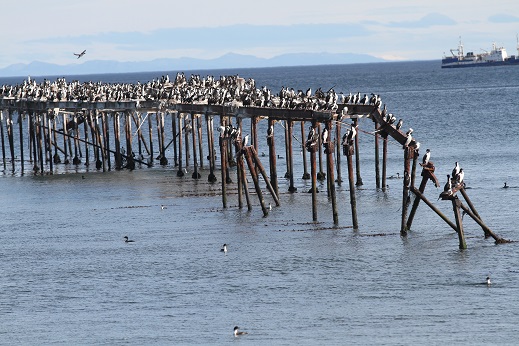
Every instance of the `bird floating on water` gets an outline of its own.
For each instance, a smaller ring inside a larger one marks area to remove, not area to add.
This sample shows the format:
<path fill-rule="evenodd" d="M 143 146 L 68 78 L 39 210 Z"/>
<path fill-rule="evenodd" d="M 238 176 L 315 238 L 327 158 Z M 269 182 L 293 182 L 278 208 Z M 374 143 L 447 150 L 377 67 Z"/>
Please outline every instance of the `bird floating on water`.
<path fill-rule="evenodd" d="M 490 277 L 491 276 L 487 276 L 486 281 L 486 283 L 489 287 L 492 283 Z"/>
<path fill-rule="evenodd" d="M 167 209 L 168 208 L 164 205 L 161 205 L 161 210 Z"/>
<path fill-rule="evenodd" d="M 126 243 L 136 242 L 133 240 L 131 240 L 127 237 L 129 236 L 124 236 L 125 242 Z"/>
<path fill-rule="evenodd" d="M 77 55 L 77 59 L 78 59 L 85 55 L 86 51 L 87 50 L 84 50 L 80 53 L 73 53 L 76 57 Z"/>
<path fill-rule="evenodd" d="M 223 244 L 221 250 L 219 251 L 226 253 L 227 253 L 227 244 Z"/>
<path fill-rule="evenodd" d="M 234 332 L 233 332 L 235 337 L 238 337 L 239 336 L 248 334 L 248 332 L 243 331 L 239 331 L 239 327 L 237 326 L 234 327 Z"/>

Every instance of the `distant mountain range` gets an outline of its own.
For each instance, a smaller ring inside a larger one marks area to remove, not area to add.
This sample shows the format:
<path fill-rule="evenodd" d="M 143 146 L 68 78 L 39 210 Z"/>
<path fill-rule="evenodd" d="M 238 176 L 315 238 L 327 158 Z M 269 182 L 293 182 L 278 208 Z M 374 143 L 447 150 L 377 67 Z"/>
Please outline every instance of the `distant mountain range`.
<path fill-rule="evenodd" d="M 88 60 L 88 54 L 83 58 L 85 62 L 63 65 L 53 64 L 35 61 L 28 64 L 14 64 L 0 69 L 0 77 L 33 76 L 50 76 L 116 73 L 163 71 L 176 71 L 210 69 L 243 68 L 273 67 L 282 66 L 300 66 L 381 62 L 386 61 L 369 55 L 348 53 L 298 53 L 281 55 L 271 58 L 260 58 L 250 55 L 245 55 L 229 53 L 218 58 L 212 59 L 204 59 L 183 57 L 179 58 L 163 58 L 150 61 L 134 62 L 124 62 L 105 60 Z"/>

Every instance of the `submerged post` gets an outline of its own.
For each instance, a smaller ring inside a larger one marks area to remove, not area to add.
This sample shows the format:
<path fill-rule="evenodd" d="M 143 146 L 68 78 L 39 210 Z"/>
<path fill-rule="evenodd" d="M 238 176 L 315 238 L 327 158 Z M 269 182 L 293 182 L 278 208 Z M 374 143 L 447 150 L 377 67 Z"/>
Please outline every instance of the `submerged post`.
<path fill-rule="evenodd" d="M 454 212 L 456 221 L 456 225 L 458 230 L 459 245 L 459 249 L 467 249 L 467 246 L 465 241 L 463 228 L 462 219 L 460 211 L 460 207 L 461 203 L 457 196 L 453 198 L 452 199 L 453 208 Z"/>

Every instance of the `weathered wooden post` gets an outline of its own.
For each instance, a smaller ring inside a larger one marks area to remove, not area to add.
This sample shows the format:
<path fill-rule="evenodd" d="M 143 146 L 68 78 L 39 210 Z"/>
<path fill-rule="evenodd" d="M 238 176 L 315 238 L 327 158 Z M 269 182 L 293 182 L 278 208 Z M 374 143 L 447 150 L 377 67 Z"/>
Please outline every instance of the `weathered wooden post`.
<path fill-rule="evenodd" d="M 288 191 L 292 193 L 296 191 L 297 191 L 297 189 L 294 185 L 293 163 L 293 147 L 292 149 L 293 142 L 292 138 L 293 138 L 292 134 L 293 128 L 293 121 L 289 120 L 291 121 L 287 121 L 287 128 L 288 144 L 288 148 L 287 152 L 289 157 L 288 161 L 289 167 L 287 170 L 289 174 L 289 187 Z"/>
<path fill-rule="evenodd" d="M 67 138 L 66 134 L 68 133 L 68 121 L 67 114 L 65 113 L 63 113 L 63 142 L 64 160 L 64 164 L 69 164 L 68 153 L 67 142 Z"/>
<path fill-rule="evenodd" d="M 322 146 L 322 139 L 320 135 L 318 137 L 318 149 L 317 147 L 318 152 L 319 170 L 317 174 L 317 179 L 321 181 L 325 180 L 326 179 L 326 175 L 323 171 L 322 152 L 321 148 Z M 321 125 L 319 122 L 317 125 L 317 133 L 321 135 Z"/>
<path fill-rule="evenodd" d="M 24 152 L 23 133 L 23 119 L 22 114 L 19 114 L 18 119 L 19 130 L 20 142 L 20 147 L 21 167 L 21 174 L 25 173 L 24 172 Z M 0 125 L 1 127 L 1 123 Z"/>
<path fill-rule="evenodd" d="M 439 216 L 455 231 L 457 232 L 458 231 L 456 225 L 449 220 L 445 215 L 428 200 L 419 190 L 414 187 L 411 187 L 411 191 L 425 203 Z"/>
<path fill-rule="evenodd" d="M 386 192 L 387 186 L 386 178 L 387 174 L 387 159 L 388 141 L 387 136 L 388 136 L 387 132 L 385 132 L 381 134 L 381 135 L 383 139 L 383 149 L 382 170 L 382 191 Z"/>
<path fill-rule="evenodd" d="M 353 161 L 352 157 L 354 153 L 354 147 L 355 139 L 350 139 L 352 140 L 347 139 L 346 143 L 343 143 L 343 150 L 344 156 L 345 154 L 347 158 L 348 174 L 349 187 L 350 197 L 350 202 L 352 214 L 352 221 L 354 229 L 358 229 L 358 225 L 356 205 L 355 186 L 353 168 Z"/>
<path fill-rule="evenodd" d="M 52 121 L 50 116 L 47 112 L 47 124 L 48 128 L 47 133 L 48 148 L 49 160 L 49 173 L 52 174 L 53 174 L 53 164 L 51 148 L 52 148 L 52 135 L 51 130 L 52 128 L 51 123 Z"/>
<path fill-rule="evenodd" d="M 418 190 L 420 193 L 420 195 L 423 195 L 426 185 L 429 179 L 435 183 L 435 186 L 439 186 L 436 176 L 434 175 L 435 167 L 432 161 L 427 162 L 429 163 L 422 165 L 422 174 L 421 172 L 422 180 Z M 413 205 L 409 214 L 406 225 L 406 230 L 410 230 L 417 209 L 421 198 L 415 193 L 416 197 L 414 200 Z M 415 192 L 414 185 L 415 184 L 411 184 L 413 194 Z M 415 153 L 415 157 L 417 156 Z"/>
<path fill-rule="evenodd" d="M 226 145 L 227 139 L 225 135 L 225 130 L 221 130 L 219 138 L 220 153 L 221 167 L 221 176 L 222 200 L 223 208 L 227 208 L 227 191 L 226 187 L 227 181 L 226 177 L 227 167 L 227 150 Z M 224 116 L 220 114 L 220 124 L 221 128 L 225 128 L 226 122 Z"/>
<path fill-rule="evenodd" d="M 4 136 L 3 117 L 3 110 L 0 110 L 0 132 L 2 149 L 2 153 L 3 165 L 5 171 L 6 169 L 6 158 L 5 143 Z"/>
<path fill-rule="evenodd" d="M 183 114 L 179 112 L 178 115 L 178 164 L 177 177 L 182 177 L 184 176 L 184 172 L 182 168 L 182 156 L 183 144 L 182 140 L 183 134 Z"/>
<path fill-rule="evenodd" d="M 175 167 L 178 166 L 177 146 L 176 137 L 177 139 L 177 130 L 176 121 L 178 113 L 177 111 L 175 114 L 171 114 L 172 122 L 172 130 L 173 144 L 174 164 Z"/>
<path fill-rule="evenodd" d="M 276 204 L 276 207 L 280 205 L 279 197 L 277 193 L 274 189 L 271 183 L 261 162 L 255 149 L 252 146 L 251 150 L 253 161 L 257 170 L 261 173 L 264 180 L 266 184 L 267 188 L 271 194 Z"/>
<path fill-rule="evenodd" d="M 211 116 L 206 113 L 205 116 L 206 120 L 208 149 L 209 153 L 208 157 L 210 172 L 208 176 L 208 182 L 213 183 L 217 181 L 216 177 L 214 173 L 215 165 L 215 153 L 214 144 L 213 121 L 213 116 Z"/>
<path fill-rule="evenodd" d="M 270 176 L 270 180 L 276 194 L 278 194 L 278 184 L 277 175 L 276 158 L 276 154 L 274 134 L 274 125 L 275 121 L 269 117 L 268 122 L 268 126 L 269 128 L 267 132 L 267 144 L 269 148 L 269 158 Z"/>
<path fill-rule="evenodd" d="M 332 136 L 328 136 L 325 143 L 323 143 L 324 147 L 324 152 L 327 156 L 328 185 L 329 189 L 329 194 L 331 198 L 332 202 L 332 208 L 333 218 L 334 224 L 338 225 L 338 212 L 336 200 L 335 182 L 334 175 L 334 147 L 333 143 L 330 138 Z M 327 120 L 325 126 L 330 134 L 332 130 L 332 124 L 331 120 Z"/>
<path fill-rule="evenodd" d="M 84 120 L 83 123 L 84 133 L 85 143 L 84 141 L 85 151 L 85 165 L 88 166 L 89 166 L 90 162 L 89 161 L 90 158 L 89 153 L 89 148 L 88 143 L 89 145 L 88 128 L 88 123 L 87 116 L 85 113 L 83 116 Z M 115 118 L 114 120 L 114 125 L 115 123 Z M 58 142 L 56 141 L 55 141 L 56 143 Z"/>
<path fill-rule="evenodd" d="M 355 150 L 354 148 L 355 154 L 356 174 L 357 181 L 355 185 L 359 186 L 363 185 L 363 181 L 361 177 L 360 164 L 359 140 L 359 131 L 357 131 L 355 138 L 354 136 Z M 357 118 L 353 118 L 353 126 L 357 129 L 358 125 L 358 120 Z"/>
<path fill-rule="evenodd" d="M 110 146 L 109 123 L 108 119 L 108 115 L 106 112 L 102 112 L 103 132 L 104 134 L 106 158 L 108 167 L 108 170 L 111 171 L 111 164 L 110 153 L 111 155 Z M 139 125 L 139 132 L 140 130 L 140 123 Z M 140 133 L 140 136 L 142 136 L 142 133 Z M 139 160 L 142 156 L 142 154 L 139 158 Z M 140 139 L 139 142 L 140 144 Z"/>
<path fill-rule="evenodd" d="M 116 169 L 122 169 L 122 157 L 121 152 L 120 131 L 120 117 L 119 112 L 115 112 L 114 121 L 115 152 L 116 151 L 115 157 Z M 95 142 L 95 138 L 92 138 L 92 142 L 96 143 Z M 88 116 L 90 119 L 90 114 Z"/>
<path fill-rule="evenodd" d="M 312 127 L 310 131 L 314 134 L 314 138 L 309 138 L 305 144 L 306 149 L 310 152 L 311 179 L 312 183 L 311 191 L 312 195 L 312 217 L 313 221 L 317 221 L 317 174 L 316 151 L 320 149 L 318 148 L 319 142 L 315 136 L 316 130 L 317 132 L 315 119 L 312 123 Z"/>
<path fill-rule="evenodd" d="M 406 223 L 407 213 L 409 203 L 409 191 L 411 184 L 410 162 L 412 149 L 409 147 L 404 147 L 404 171 L 403 188 L 402 211 L 401 224 L 401 228 L 400 233 L 402 237 L 407 235 Z"/>
<path fill-rule="evenodd" d="M 459 199 L 456 196 L 451 199 L 455 216 L 456 221 L 456 225 L 458 230 L 459 245 L 459 249 L 467 249 L 467 246 L 465 241 L 463 228 L 462 219 L 460 211 L 460 207 L 461 203 Z"/>
<path fill-rule="evenodd" d="M 378 124 L 373 118 L 375 125 L 375 135 L 374 139 L 375 149 L 375 169 L 376 189 L 380 189 L 381 186 L 380 181 L 380 173 L 379 152 L 379 135 L 378 131 L 379 129 Z"/>
<path fill-rule="evenodd" d="M 154 159 L 153 140 L 153 126 L 151 117 L 152 117 L 150 113 L 148 112 L 147 111 L 146 115 L 148 122 L 148 131 L 150 151 L 150 163 L 153 163 Z"/>
<path fill-rule="evenodd" d="M 161 142 L 160 140 L 161 146 L 161 154 L 160 163 L 162 166 L 166 166 L 168 164 L 168 160 L 166 156 L 165 137 L 165 127 L 164 112 L 157 113 L 157 115 L 160 121 L 160 134 Z M 175 142 L 175 139 L 173 139 L 173 142 Z M 187 133 L 186 136 L 187 138 Z"/>
<path fill-rule="evenodd" d="M 15 160 L 14 135 L 13 130 L 12 111 L 10 110 L 8 111 L 7 126 L 8 142 L 9 142 L 11 158 L 12 168 L 13 173 L 15 170 Z"/>
<path fill-rule="evenodd" d="M 192 130 L 191 121 L 190 121 L 187 113 L 186 113 L 184 122 L 184 126 L 185 140 L 184 144 L 185 150 L 185 168 L 189 167 L 190 158 L 189 135 L 189 134 Z"/>
<path fill-rule="evenodd" d="M 311 178 L 309 172 L 308 174 L 307 165 L 307 157 L 305 147 L 304 149 L 304 145 L 302 149 L 303 165 L 303 174 L 302 178 L 303 180 L 307 180 Z M 305 128 L 304 130 L 305 122 L 303 121 L 300 122 L 301 126 L 301 140 L 304 141 L 305 139 Z"/>
<path fill-rule="evenodd" d="M 257 175 L 256 168 L 252 160 L 250 147 L 244 147 L 243 149 L 245 158 L 247 162 L 251 176 L 253 180 L 255 187 L 256 192 L 265 218 L 268 214 L 268 209 L 266 208 L 263 196 L 259 182 L 258 173 Z"/>
<path fill-rule="evenodd" d="M 203 137 L 202 130 L 202 119 L 201 114 L 197 114 L 196 116 L 197 122 L 198 143 L 199 153 L 199 165 L 202 170 L 204 165 L 203 162 L 203 146 L 202 135 Z"/>
<path fill-rule="evenodd" d="M 335 140 L 336 148 L 335 147 L 336 152 L 335 156 L 337 168 L 336 166 L 337 174 L 337 179 L 336 179 L 338 186 L 341 186 L 342 181 L 341 166 L 341 140 L 340 142 L 341 134 L 341 124 L 340 120 L 335 122 L 336 126 L 336 137 L 335 135 L 336 141 Z"/>
<path fill-rule="evenodd" d="M 193 149 L 193 158 L 194 170 L 192 174 L 192 178 L 195 179 L 200 179 L 201 177 L 200 173 L 198 171 L 197 154 L 196 137 L 195 124 L 195 115 L 193 112 L 191 115 L 192 130 L 191 128 L 192 135 Z"/>

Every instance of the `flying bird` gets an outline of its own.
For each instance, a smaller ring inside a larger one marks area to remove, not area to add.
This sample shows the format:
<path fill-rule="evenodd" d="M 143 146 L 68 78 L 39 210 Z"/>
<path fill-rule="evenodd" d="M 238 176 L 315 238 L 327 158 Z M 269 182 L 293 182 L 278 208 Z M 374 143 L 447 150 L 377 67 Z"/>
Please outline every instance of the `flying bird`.
<path fill-rule="evenodd" d="M 77 60 L 78 59 L 85 55 L 86 51 L 87 50 L 84 50 L 80 53 L 72 53 L 77 56 Z"/>

